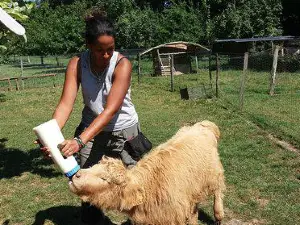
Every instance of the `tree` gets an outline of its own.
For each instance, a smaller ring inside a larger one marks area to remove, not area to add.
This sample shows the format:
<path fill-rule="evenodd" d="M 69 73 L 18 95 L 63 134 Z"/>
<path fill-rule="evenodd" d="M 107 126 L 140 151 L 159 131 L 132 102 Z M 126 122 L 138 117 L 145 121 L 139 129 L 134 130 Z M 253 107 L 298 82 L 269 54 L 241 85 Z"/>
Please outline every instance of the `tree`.
<path fill-rule="evenodd" d="M 83 16 L 86 10 L 86 5 L 82 2 L 73 3 L 75 4 L 58 6 L 54 9 L 50 8 L 48 3 L 42 3 L 39 8 L 34 9 L 31 15 L 32 19 L 26 22 L 27 30 L 28 42 L 24 49 L 25 49 L 27 54 L 42 55 L 53 55 L 77 52 L 84 46 L 84 43 L 82 35 L 84 28 Z"/>
<path fill-rule="evenodd" d="M 247 38 L 257 36 L 276 36 L 282 34 L 280 19 L 282 7 L 280 0 L 257 0 L 245 1 L 247 0 L 235 1 L 235 0 L 228 3 L 225 9 L 224 9 L 218 14 L 216 14 L 212 19 L 213 23 L 213 38 Z M 220 4 L 224 3 L 225 0 L 221 0 Z"/>
<path fill-rule="evenodd" d="M 117 43 L 118 47 L 129 48 L 146 48 L 151 46 L 154 44 L 159 42 L 159 38 L 160 28 L 158 16 L 155 12 L 148 8 L 143 10 L 137 8 L 132 10 L 121 15 L 116 23 L 117 37 Z"/>
<path fill-rule="evenodd" d="M 300 36 L 300 1 L 292 1 L 282 0 L 283 12 L 282 19 L 283 31 L 285 35 L 289 35 Z"/>
<path fill-rule="evenodd" d="M 33 7 L 35 3 L 27 3 L 21 2 L 21 5 L 24 5 L 20 6 L 18 2 L 14 2 L 10 0 L 2 0 L 0 3 L 0 7 L 4 10 L 12 17 L 19 22 L 23 22 L 28 19 L 28 15 Z M 9 45 L 9 50 L 11 51 L 15 50 L 13 49 L 14 45 L 9 44 L 12 42 L 16 39 L 15 34 L 14 34 L 9 30 L 0 22 L 0 29 L 1 27 L 0 36 L 0 50 L 2 50 L 2 52 L 7 51 Z"/>

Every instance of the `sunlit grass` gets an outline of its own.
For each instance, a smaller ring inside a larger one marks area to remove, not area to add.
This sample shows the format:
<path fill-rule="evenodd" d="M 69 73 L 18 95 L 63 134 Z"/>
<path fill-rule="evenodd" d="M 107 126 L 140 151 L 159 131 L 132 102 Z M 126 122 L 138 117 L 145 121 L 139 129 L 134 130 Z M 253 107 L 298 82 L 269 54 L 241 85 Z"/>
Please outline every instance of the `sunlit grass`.
<path fill-rule="evenodd" d="M 209 83 L 208 74 L 204 71 L 196 75 L 176 76 L 174 85 L 175 91 L 170 93 L 170 78 L 143 76 L 139 85 L 135 74 L 133 78 L 132 89 L 132 98 L 138 112 L 142 130 L 156 146 L 169 138 L 183 125 L 206 119 L 213 121 L 219 125 L 221 132 L 220 146 L 219 151 L 225 170 L 227 189 L 224 200 L 225 206 L 226 221 L 236 219 L 246 222 L 255 220 L 265 224 L 300 224 L 300 203 L 299 199 L 300 185 L 300 159 L 299 154 L 282 149 L 268 139 L 265 132 L 257 127 L 257 125 L 269 132 L 293 143 L 298 147 L 300 143 L 298 126 L 300 114 L 296 112 L 299 107 L 298 85 L 299 77 L 288 75 L 288 86 L 279 90 L 285 90 L 272 97 L 268 96 L 268 74 L 249 74 L 247 83 L 244 108 L 243 112 L 238 111 L 239 87 L 239 81 L 240 71 L 222 71 L 220 79 L 220 98 L 203 99 L 186 101 L 181 100 L 179 91 L 180 87 L 190 87 Z M 79 224 L 79 212 L 80 200 L 68 190 L 67 180 L 50 161 L 43 159 L 39 151 L 33 143 L 35 136 L 32 131 L 33 127 L 50 119 L 61 93 L 61 85 L 53 88 L 50 81 L 50 85 L 46 87 L 7 92 L 1 92 L 0 97 L 0 215 L 0 222 L 9 221 L 9 224 Z M 72 137 L 76 126 L 80 120 L 82 104 L 82 97 L 79 95 L 71 117 L 63 131 L 65 138 Z M 204 217 L 200 217 L 199 224 L 209 224 L 213 220 L 212 203 L 211 199 L 200 205 Z M 112 212 L 110 216 L 114 221 L 121 222 L 124 218 L 120 214 Z M 278 88 L 286 81 L 282 75 Z"/>

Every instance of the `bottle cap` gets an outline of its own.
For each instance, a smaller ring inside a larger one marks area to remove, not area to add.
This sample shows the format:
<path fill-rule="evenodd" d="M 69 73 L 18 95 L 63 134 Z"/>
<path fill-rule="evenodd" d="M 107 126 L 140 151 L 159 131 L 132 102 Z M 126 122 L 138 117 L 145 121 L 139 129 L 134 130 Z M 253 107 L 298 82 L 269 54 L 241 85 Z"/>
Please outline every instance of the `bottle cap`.
<path fill-rule="evenodd" d="M 71 177 L 72 179 L 73 174 L 74 175 L 79 171 L 80 167 L 79 165 L 75 165 L 77 166 L 75 167 L 70 171 L 64 174 L 70 179 Z"/>

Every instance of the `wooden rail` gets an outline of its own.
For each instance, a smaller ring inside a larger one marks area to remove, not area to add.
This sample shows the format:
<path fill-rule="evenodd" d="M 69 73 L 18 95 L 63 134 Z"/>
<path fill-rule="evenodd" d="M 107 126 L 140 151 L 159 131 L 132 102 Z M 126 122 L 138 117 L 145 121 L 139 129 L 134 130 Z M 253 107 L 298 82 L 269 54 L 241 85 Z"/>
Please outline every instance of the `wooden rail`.
<path fill-rule="evenodd" d="M 17 77 L 8 77 L 0 78 L 0 82 L 3 81 L 7 81 L 8 85 L 8 89 L 9 91 L 13 90 L 12 83 L 11 81 L 15 81 L 16 83 L 16 90 L 20 90 L 20 81 L 23 82 L 23 80 L 29 79 L 40 78 L 50 77 L 54 77 L 57 75 L 55 74 L 44 74 L 42 75 L 33 76 Z M 24 89 L 24 86 L 22 82 L 22 86 Z M 55 83 L 52 84 L 55 86 Z"/>

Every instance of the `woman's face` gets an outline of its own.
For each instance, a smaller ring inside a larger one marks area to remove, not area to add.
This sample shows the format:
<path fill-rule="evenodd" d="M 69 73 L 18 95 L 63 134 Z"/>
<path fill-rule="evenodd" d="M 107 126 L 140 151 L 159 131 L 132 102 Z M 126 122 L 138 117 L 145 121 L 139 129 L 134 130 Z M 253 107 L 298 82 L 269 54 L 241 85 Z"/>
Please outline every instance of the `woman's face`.
<path fill-rule="evenodd" d="M 94 43 L 90 44 L 88 44 L 88 48 L 90 49 L 93 62 L 94 63 L 98 66 L 104 66 L 108 65 L 111 58 L 113 54 L 115 47 L 115 41 L 113 36 L 105 35 L 100 35 L 95 41 Z"/>

